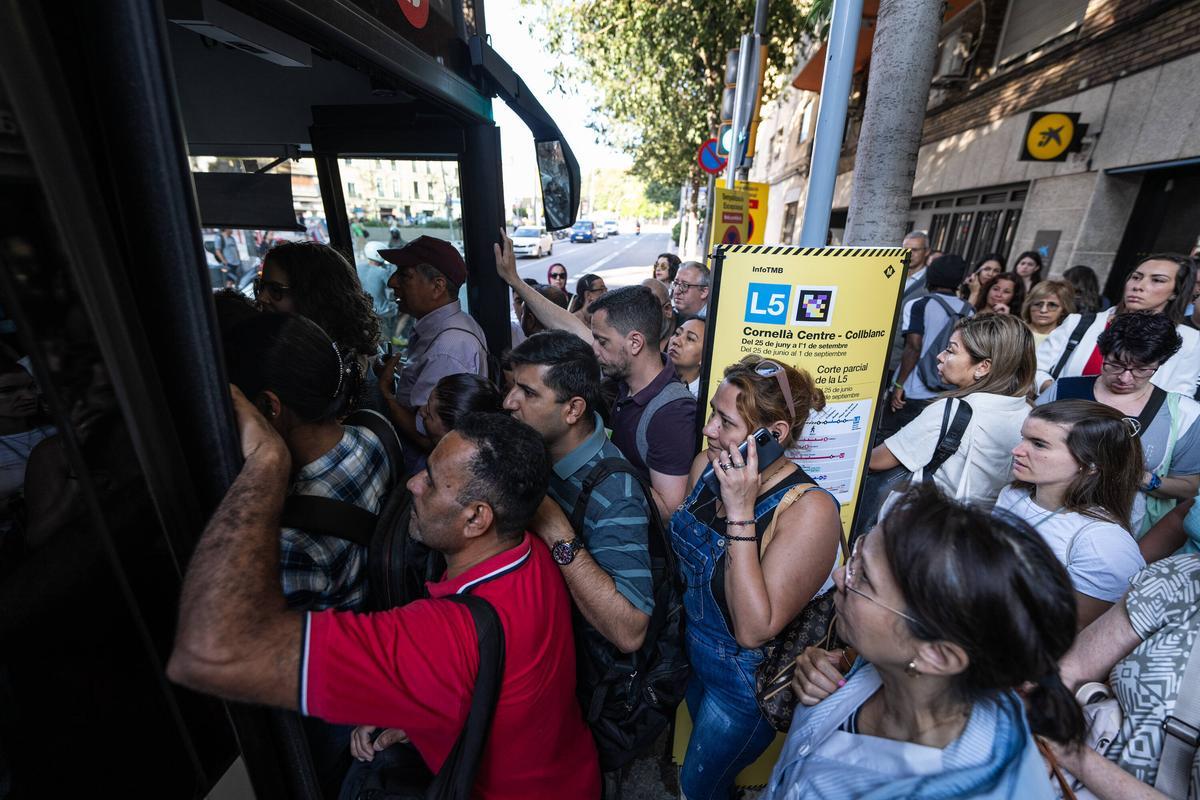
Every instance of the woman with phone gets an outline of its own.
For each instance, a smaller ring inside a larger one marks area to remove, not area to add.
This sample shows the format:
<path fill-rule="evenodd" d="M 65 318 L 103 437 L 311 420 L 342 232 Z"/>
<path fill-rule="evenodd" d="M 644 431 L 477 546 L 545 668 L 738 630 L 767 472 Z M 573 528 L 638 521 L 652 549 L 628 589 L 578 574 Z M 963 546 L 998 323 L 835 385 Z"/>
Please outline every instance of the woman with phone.
<path fill-rule="evenodd" d="M 685 697 L 693 726 L 681 772 L 681 787 L 687 800 L 728 798 L 736 774 L 758 757 L 774 739 L 775 731 L 759 711 L 755 696 L 754 673 L 763 656 L 761 647 L 777 635 L 814 597 L 829 588 L 842 531 L 837 501 L 782 453 L 792 445 L 811 412 L 824 408 L 824 395 L 807 373 L 751 354 L 728 368 L 711 402 L 712 413 L 704 429 L 708 447 L 696 457 L 689 478 L 689 495 L 671 519 L 671 538 L 685 585 L 686 645 L 693 673 Z M 776 532 L 764 549 L 759 546 L 773 520 Z"/>

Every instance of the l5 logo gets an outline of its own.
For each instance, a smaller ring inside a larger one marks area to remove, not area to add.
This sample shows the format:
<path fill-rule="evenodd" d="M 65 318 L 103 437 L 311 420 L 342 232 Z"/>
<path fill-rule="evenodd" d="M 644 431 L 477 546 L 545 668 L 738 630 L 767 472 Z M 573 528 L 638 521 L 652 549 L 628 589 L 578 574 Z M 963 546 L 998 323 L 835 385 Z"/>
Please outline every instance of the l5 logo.
<path fill-rule="evenodd" d="M 430 0 L 396 0 L 397 4 L 410 24 L 419 29 L 423 28 L 427 24 L 429 13 L 429 4 Z"/>

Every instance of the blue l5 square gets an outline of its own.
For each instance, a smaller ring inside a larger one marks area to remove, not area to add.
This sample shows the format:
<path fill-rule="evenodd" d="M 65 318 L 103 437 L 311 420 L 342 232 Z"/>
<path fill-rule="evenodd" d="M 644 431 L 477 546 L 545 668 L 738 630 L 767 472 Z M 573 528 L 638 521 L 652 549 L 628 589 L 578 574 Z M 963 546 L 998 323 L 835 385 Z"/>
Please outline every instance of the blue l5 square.
<path fill-rule="evenodd" d="M 750 323 L 787 325 L 787 313 L 792 287 L 786 284 L 758 283 L 748 284 L 745 321 Z"/>

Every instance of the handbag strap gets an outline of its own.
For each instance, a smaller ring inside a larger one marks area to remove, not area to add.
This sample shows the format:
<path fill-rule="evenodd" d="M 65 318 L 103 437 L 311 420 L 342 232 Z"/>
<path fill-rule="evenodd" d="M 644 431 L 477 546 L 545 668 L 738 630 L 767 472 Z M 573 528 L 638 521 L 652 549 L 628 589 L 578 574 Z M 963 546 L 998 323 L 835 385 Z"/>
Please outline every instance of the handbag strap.
<path fill-rule="evenodd" d="M 1155 789 L 1177 800 L 1185 800 L 1188 796 L 1192 766 L 1200 741 L 1200 633 L 1197 633 L 1181 677 L 1179 690 L 1172 714 L 1167 716 L 1163 723 L 1164 732 L 1162 752 L 1154 785 Z"/>
<path fill-rule="evenodd" d="M 1097 317 L 1097 313 L 1088 313 L 1082 315 L 1076 326 L 1072 331 L 1063 353 L 1059 360 L 1049 372 L 1051 379 L 1057 379 L 1080 342 Z"/>
<path fill-rule="evenodd" d="M 931 483 L 936 472 L 946 460 L 958 450 L 964 433 L 973 415 L 973 409 L 966 401 L 960 398 L 958 407 L 951 422 L 951 407 L 955 399 L 951 398 L 947 400 L 943 415 L 943 419 L 938 441 L 932 457 L 922 470 L 922 483 Z"/>
<path fill-rule="evenodd" d="M 771 519 L 759 543 L 759 555 L 761 559 L 767 547 L 775 535 L 777 523 L 784 512 L 797 500 L 808 492 L 814 489 L 822 489 L 816 483 L 809 483 L 797 484 L 788 489 L 775 508 Z M 844 564 L 848 559 L 847 547 L 844 534 L 839 530 L 839 548 Z"/>
<path fill-rule="evenodd" d="M 469 800 L 488 737 L 499 698 L 505 665 L 505 635 L 497 613 L 491 603 L 479 596 L 464 593 L 449 596 L 445 599 L 466 605 L 471 614 L 477 634 L 479 654 L 479 665 L 467 717 L 463 728 L 425 795 L 426 800 Z"/>

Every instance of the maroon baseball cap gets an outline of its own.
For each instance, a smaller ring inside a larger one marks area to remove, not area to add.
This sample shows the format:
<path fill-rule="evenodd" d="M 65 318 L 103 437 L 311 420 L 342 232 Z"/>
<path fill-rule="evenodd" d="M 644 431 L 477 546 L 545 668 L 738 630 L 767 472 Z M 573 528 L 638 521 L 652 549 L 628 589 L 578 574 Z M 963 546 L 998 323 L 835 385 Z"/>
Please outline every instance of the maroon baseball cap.
<path fill-rule="evenodd" d="M 467 270 L 464 260 L 455 247 L 449 241 L 425 235 L 423 235 L 399 248 L 379 250 L 379 255 L 387 261 L 399 267 L 427 264 L 438 270 L 457 287 L 465 283 L 467 278 Z"/>

